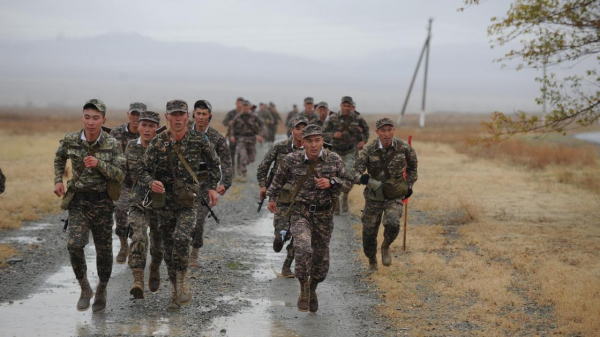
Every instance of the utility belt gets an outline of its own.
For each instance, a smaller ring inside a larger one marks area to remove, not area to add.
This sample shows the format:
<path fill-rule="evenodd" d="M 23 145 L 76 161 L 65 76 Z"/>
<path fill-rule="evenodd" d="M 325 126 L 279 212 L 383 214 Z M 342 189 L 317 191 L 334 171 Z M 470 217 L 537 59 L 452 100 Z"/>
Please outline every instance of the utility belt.
<path fill-rule="evenodd" d="M 104 192 L 76 192 L 74 196 L 74 199 L 84 201 L 95 202 L 110 198 L 109 197 L 109 195 L 107 191 L 102 191 Z"/>
<path fill-rule="evenodd" d="M 319 205 L 301 202 L 296 202 L 295 204 L 302 207 L 302 208 L 311 213 L 319 212 L 323 212 L 331 210 L 333 207 L 333 203 L 331 202 L 328 203 L 323 205 Z"/>

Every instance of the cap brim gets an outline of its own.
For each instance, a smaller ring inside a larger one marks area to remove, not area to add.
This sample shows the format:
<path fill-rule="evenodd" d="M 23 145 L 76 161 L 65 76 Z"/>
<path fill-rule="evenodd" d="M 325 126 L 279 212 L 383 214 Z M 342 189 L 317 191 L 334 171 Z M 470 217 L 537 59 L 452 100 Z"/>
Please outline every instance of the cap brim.
<path fill-rule="evenodd" d="M 189 111 L 180 109 L 177 109 L 173 110 L 169 110 L 165 113 L 169 114 L 173 112 L 182 112 L 189 113 L 187 112 Z"/>
<path fill-rule="evenodd" d="M 376 129 L 379 129 L 383 127 L 384 126 L 388 125 L 394 127 L 394 124 L 392 123 L 386 123 L 381 125 Z"/>

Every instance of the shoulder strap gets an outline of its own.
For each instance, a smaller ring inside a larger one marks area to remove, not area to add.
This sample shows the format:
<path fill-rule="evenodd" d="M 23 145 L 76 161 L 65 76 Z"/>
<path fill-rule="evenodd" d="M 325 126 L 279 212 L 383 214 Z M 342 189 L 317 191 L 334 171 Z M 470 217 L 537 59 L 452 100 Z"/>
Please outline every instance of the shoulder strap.
<path fill-rule="evenodd" d="M 387 158 L 385 159 L 384 159 L 382 150 L 377 151 L 377 153 L 380 159 L 383 163 L 384 172 L 387 180 L 391 178 L 391 174 L 390 174 L 388 165 L 395 156 L 397 152 L 395 148 L 393 148 L 389 153 Z"/>
<path fill-rule="evenodd" d="M 183 156 L 175 147 L 171 145 L 174 151 L 178 158 L 181 162 L 194 181 L 195 184 L 199 186 L 200 184 L 198 179 L 195 173 L 191 168 L 186 160 Z M 172 161 L 169 150 L 167 150 L 169 159 L 173 173 L 174 175 L 174 169 Z"/>
<path fill-rule="evenodd" d="M 83 163 L 76 168 L 74 173 L 77 173 L 77 175 L 74 175 L 74 176 L 71 181 L 72 181 L 72 184 L 75 184 L 76 182 L 83 173 L 83 172 L 85 169 L 86 168 L 84 163 Z M 91 150 L 88 154 L 88 156 L 93 156 L 95 155 L 97 151 L 97 147 L 95 147 L 91 149 Z"/>
<path fill-rule="evenodd" d="M 292 195 L 292 199 L 295 203 L 295 199 L 298 192 L 301 187 L 305 182 L 308 178 L 310 176 L 311 176 L 319 162 L 319 161 L 318 157 L 314 162 L 309 165 L 306 175 L 303 176 L 299 179 L 295 188 Z"/>

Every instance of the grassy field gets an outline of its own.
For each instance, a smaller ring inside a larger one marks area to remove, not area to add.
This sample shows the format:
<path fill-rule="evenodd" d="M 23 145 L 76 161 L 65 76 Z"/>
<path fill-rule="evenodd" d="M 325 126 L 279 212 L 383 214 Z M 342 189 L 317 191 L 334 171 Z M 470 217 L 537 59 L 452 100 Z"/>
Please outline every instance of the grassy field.
<path fill-rule="evenodd" d="M 408 247 L 405 253 L 401 251 L 402 239 L 398 239 L 391 248 L 396 260 L 390 268 L 382 267 L 369 277 L 381 290 L 384 302 L 380 310 L 395 322 L 400 332 L 408 331 L 410 335 L 537 335 L 541 334 L 598 335 L 600 331 L 600 202 L 598 148 L 568 138 L 552 136 L 519 138 L 490 148 L 465 146 L 463 140 L 479 132 L 476 124 L 467 121 L 460 125 L 434 125 L 425 129 L 400 129 L 397 134 L 403 138 L 412 133 L 419 160 L 419 179 L 409 205 Z M 352 207 L 358 216 L 364 204 L 361 186 L 351 192 Z M 361 225 L 356 223 L 356 230 L 360 232 Z"/>

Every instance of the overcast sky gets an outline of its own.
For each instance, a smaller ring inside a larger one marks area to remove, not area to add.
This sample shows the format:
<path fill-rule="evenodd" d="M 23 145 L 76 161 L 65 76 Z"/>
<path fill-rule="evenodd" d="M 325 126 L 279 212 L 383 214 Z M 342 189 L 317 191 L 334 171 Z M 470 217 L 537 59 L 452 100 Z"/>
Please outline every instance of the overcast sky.
<path fill-rule="evenodd" d="M 382 90 L 348 86 L 348 94 L 363 98 L 363 110 L 399 111 L 425 38 L 428 18 L 434 18 L 430 71 L 430 92 L 428 96 L 428 110 L 492 111 L 496 110 L 539 109 L 533 100 L 540 92 L 534 77 L 541 75 L 532 69 L 518 72 L 492 63 L 493 59 L 502 55 L 502 50 L 490 50 L 486 29 L 492 16 L 504 16 L 511 0 L 490 0 L 459 13 L 457 9 L 463 5 L 462 0 L 358 1 L 352 0 L 304 1 L 234 0 L 206 1 L 90 1 L 72 0 L 50 1 L 1 1 L 0 22 L 0 42 L 85 39 L 109 33 L 135 33 L 162 42 L 213 43 L 229 47 L 241 47 L 251 51 L 295 56 L 335 67 L 358 69 L 363 65 L 392 64 L 397 60 L 403 63 L 401 67 L 390 69 L 389 78 L 382 78 L 382 83 L 395 83 Z M 312 90 L 299 90 L 296 83 L 288 89 L 300 91 L 283 95 L 275 89 L 270 97 L 260 100 L 278 100 L 283 108 L 299 101 Z M 16 92 L 0 97 L 0 104 L 21 104 L 24 99 Z M 411 98 L 410 110 L 418 110 L 422 84 L 420 78 Z M 27 101 L 36 96 L 34 87 L 27 88 L 27 79 L 21 81 L 21 91 L 27 91 Z M 215 93 L 215 100 L 228 102 L 245 93 L 239 92 L 226 97 Z M 122 104 L 116 93 L 100 92 L 101 97 L 113 97 Z M 10 80 L 0 78 L 0 88 L 10 86 Z M 339 95 L 337 91 L 326 87 L 331 96 Z M 85 97 L 69 97 L 80 102 Z"/>

